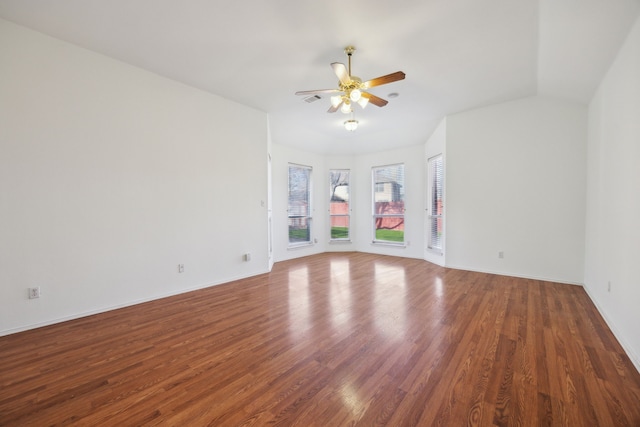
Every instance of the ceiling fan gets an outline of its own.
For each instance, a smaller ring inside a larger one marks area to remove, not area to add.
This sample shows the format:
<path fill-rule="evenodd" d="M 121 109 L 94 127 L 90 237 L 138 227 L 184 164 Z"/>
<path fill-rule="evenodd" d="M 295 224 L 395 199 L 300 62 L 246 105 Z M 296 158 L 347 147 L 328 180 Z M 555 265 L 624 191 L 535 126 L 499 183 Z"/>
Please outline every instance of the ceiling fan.
<path fill-rule="evenodd" d="M 339 110 L 346 114 L 353 111 L 352 107 L 353 103 L 357 103 L 363 108 L 369 103 L 381 107 L 387 105 L 388 101 L 365 91 L 371 88 L 405 79 L 405 72 L 399 71 L 372 79 L 364 82 L 358 77 L 351 74 L 351 58 L 356 49 L 354 46 L 347 46 L 344 50 L 348 58 L 348 69 L 344 64 L 336 62 L 330 64 L 339 80 L 339 87 L 336 89 L 330 89 L 303 91 L 299 91 L 294 94 L 299 95 L 316 95 L 322 93 L 330 94 L 335 93 L 331 98 L 331 106 L 327 112 L 333 113 Z"/>

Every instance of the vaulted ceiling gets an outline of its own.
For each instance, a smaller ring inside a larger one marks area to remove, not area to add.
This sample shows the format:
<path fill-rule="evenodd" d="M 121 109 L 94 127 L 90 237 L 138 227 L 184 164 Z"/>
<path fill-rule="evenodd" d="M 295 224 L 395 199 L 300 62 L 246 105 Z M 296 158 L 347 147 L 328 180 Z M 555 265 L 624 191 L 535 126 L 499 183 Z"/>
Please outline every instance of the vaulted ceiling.
<path fill-rule="evenodd" d="M 353 154 L 424 143 L 439 121 L 449 114 L 539 93 L 587 104 L 640 12 L 640 0 L 399 0 L 394 2 L 379 0 L 324 1 L 258 0 L 58 0 L 0 0 L 0 17 L 35 30 L 268 113 L 273 142 L 322 153 Z M 400 70 L 405 72 L 407 79 L 371 89 L 371 93 L 390 101 L 384 108 L 369 105 L 363 110 L 355 107 L 360 126 L 356 132 L 346 132 L 342 124 L 348 118 L 340 112 L 328 114 L 329 96 L 308 104 L 296 91 L 337 87 L 337 78 L 328 64 L 347 60 L 343 50 L 349 44 L 357 47 L 352 61 L 353 73 L 365 80 Z"/>

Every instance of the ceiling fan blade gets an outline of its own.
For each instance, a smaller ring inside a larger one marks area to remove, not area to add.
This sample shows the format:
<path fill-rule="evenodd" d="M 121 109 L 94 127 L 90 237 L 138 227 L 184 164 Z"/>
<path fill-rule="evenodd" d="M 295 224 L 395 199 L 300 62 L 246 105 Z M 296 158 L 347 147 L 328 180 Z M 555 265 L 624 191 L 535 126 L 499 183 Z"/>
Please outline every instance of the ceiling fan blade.
<path fill-rule="evenodd" d="M 336 105 L 332 105 L 327 111 L 329 113 L 333 113 L 339 110 L 343 104 L 345 102 L 340 102 L 340 103 Z"/>
<path fill-rule="evenodd" d="M 388 104 L 388 101 L 367 92 L 363 92 L 361 96 L 368 99 L 370 103 L 375 105 L 379 107 L 382 107 Z"/>
<path fill-rule="evenodd" d="M 348 71 L 345 65 L 341 63 L 336 62 L 331 64 L 331 66 L 333 69 L 336 75 L 341 83 L 346 85 L 350 83 L 351 81 Z"/>
<path fill-rule="evenodd" d="M 295 95 L 310 95 L 322 93 L 337 93 L 342 92 L 338 89 L 324 89 L 320 90 L 315 90 L 301 91 L 295 92 Z"/>
<path fill-rule="evenodd" d="M 399 80 L 403 80 L 406 76 L 404 72 L 398 70 L 397 72 L 375 78 L 362 83 L 362 88 L 367 89 L 373 87 L 382 85 L 394 82 Z"/>

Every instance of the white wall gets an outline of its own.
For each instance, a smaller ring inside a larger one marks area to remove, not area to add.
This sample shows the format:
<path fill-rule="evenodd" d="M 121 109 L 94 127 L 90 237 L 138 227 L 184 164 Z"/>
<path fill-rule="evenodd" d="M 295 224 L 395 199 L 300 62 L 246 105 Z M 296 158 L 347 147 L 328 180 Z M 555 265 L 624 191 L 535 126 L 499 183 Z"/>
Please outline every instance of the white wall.
<path fill-rule="evenodd" d="M 585 287 L 636 366 L 640 371 L 640 335 L 638 328 L 640 321 L 640 221 L 640 19 L 638 19 L 610 69 L 601 83 L 589 106 L 588 162 L 585 270 Z"/>
<path fill-rule="evenodd" d="M 424 258 L 428 261 L 443 266 L 446 264 L 446 211 L 447 207 L 446 188 L 446 179 L 443 183 L 443 215 L 442 220 L 445 233 L 442 243 L 442 252 L 435 252 L 428 248 L 430 229 L 430 224 L 426 215 L 425 217 L 425 230 L 424 243 L 425 253 Z M 446 122 L 446 117 L 439 124 L 427 141 L 425 145 L 425 159 L 429 159 L 438 155 L 442 155 L 446 174 Z M 429 199 L 428 188 L 425 187 L 424 191 L 425 195 L 425 213 L 430 202 Z M 425 172 L 428 173 L 428 167 L 426 166 Z M 428 176 L 425 182 L 428 186 Z"/>
<path fill-rule="evenodd" d="M 267 175 L 267 118 L 265 114 L 1 20 L 0 24 L 0 335 L 264 272 L 268 269 L 266 205 L 267 181 L 259 178 Z M 42 298 L 27 300 L 27 287 L 41 286 Z M 242 254 L 248 252 L 254 256 L 250 262 L 242 262 Z M 177 274 L 178 263 L 184 263 L 186 272 Z"/>
<path fill-rule="evenodd" d="M 585 106 L 542 97 L 531 97 L 449 116 L 447 120 L 446 173 L 446 263 L 449 267 L 573 283 L 583 283 L 583 270 L 587 110 Z M 498 251 L 504 251 L 504 259 L 498 259 Z"/>

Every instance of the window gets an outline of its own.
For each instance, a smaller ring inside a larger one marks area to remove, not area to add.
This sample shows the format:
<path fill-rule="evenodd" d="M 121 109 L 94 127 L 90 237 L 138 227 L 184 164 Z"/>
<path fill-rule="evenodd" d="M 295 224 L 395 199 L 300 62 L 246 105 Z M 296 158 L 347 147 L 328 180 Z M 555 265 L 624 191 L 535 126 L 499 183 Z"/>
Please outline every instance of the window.
<path fill-rule="evenodd" d="M 429 192 L 428 199 L 429 203 L 428 212 L 429 229 L 428 244 L 428 248 L 442 254 L 443 227 L 443 159 L 442 154 L 429 159 L 427 164 L 428 178 L 428 186 Z"/>
<path fill-rule="evenodd" d="M 306 244 L 311 244 L 311 224 L 312 222 L 310 200 L 311 202 L 311 175 L 312 167 L 289 164 L 288 181 L 288 224 L 289 246 L 294 246 Z"/>
<path fill-rule="evenodd" d="M 329 170 L 330 206 L 330 241 L 346 241 L 350 240 L 350 170 Z"/>
<path fill-rule="evenodd" d="M 404 244 L 404 214 L 405 210 L 404 191 L 404 164 L 397 164 L 372 168 L 373 210 L 374 237 L 373 239 L 374 243 Z"/>

